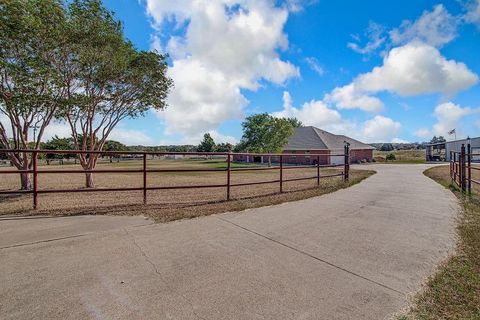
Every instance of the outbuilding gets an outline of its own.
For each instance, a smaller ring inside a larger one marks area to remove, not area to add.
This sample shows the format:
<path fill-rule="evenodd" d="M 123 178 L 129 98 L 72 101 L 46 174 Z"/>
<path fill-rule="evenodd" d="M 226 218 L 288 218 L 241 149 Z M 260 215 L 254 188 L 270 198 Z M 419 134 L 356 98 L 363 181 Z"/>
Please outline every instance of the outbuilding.
<path fill-rule="evenodd" d="M 426 161 L 450 161 L 451 152 L 461 152 L 461 146 L 464 145 L 465 147 L 470 143 L 472 154 L 476 154 L 472 158 L 473 161 L 480 161 L 480 157 L 476 155 L 480 153 L 480 137 L 474 137 L 476 138 L 471 138 L 449 141 L 439 143 L 427 144 L 426 149 Z"/>

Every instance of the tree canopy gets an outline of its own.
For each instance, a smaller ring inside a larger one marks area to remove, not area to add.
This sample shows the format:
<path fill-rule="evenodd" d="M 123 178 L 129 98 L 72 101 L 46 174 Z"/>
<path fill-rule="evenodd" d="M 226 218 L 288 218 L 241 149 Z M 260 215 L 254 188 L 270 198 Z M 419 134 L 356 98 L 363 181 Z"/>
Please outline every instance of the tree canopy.
<path fill-rule="evenodd" d="M 44 131 L 52 119 L 62 120 L 69 124 L 75 149 L 101 151 L 114 127 L 123 119 L 143 116 L 150 109 L 163 110 L 166 106 L 166 97 L 173 83 L 167 76 L 166 56 L 155 52 L 137 50 L 124 36 L 121 23 L 105 8 L 100 0 L 9 0 L 0 2 L 0 111 L 5 117 L 0 118 L 0 146 L 26 149 L 31 141 L 30 132 L 36 132 L 34 147 L 38 149 Z M 12 154 L 8 155 L 18 169 L 29 169 L 32 163 L 25 153 Z M 98 155 L 81 154 L 79 158 L 82 168 L 91 170 L 95 167 Z M 87 173 L 87 187 L 93 187 L 92 175 Z M 26 189 L 30 187 L 27 181 L 21 185 Z"/>
<path fill-rule="evenodd" d="M 301 122 L 294 118 L 278 118 L 268 114 L 269 113 L 263 113 L 261 114 L 257 114 L 247 117 L 242 124 L 243 130 L 243 135 L 240 143 L 238 147 L 236 147 L 236 151 L 240 149 L 252 152 L 266 153 L 267 152 L 279 152 L 288 142 L 289 137 L 293 134 L 295 128 L 302 126 Z"/>
<path fill-rule="evenodd" d="M 216 145 L 214 141 L 214 140 L 209 133 L 205 133 L 203 139 L 197 148 L 197 151 L 200 152 L 214 152 L 215 150 Z"/>
<path fill-rule="evenodd" d="M 63 105 L 66 93 L 61 70 L 63 50 L 66 38 L 66 13 L 63 4 L 58 0 L 11 0 L 0 2 L 0 115 L 0 144 L 3 148 L 26 149 L 30 147 L 38 148 L 45 129 Z M 22 170 L 31 169 L 32 161 L 25 153 L 11 153 L 7 155 L 17 168 Z M 29 174 L 22 173 L 21 178 L 22 189 L 31 189 Z M 33 130 L 34 137 L 30 136 Z"/>

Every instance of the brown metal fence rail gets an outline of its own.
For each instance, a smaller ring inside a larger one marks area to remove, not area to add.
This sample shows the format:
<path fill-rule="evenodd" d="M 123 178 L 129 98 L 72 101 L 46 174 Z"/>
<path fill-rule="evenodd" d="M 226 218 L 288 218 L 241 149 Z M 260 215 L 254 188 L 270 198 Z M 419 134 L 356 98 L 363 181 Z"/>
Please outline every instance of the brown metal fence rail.
<path fill-rule="evenodd" d="M 460 152 L 452 151 L 450 153 L 450 176 L 452 181 L 464 192 L 471 194 L 472 190 L 472 183 L 475 184 L 480 185 L 480 181 L 472 178 L 472 170 L 476 170 L 480 171 L 480 167 L 472 166 L 472 158 L 480 155 L 480 153 L 472 153 L 470 144 L 467 144 L 467 148 L 463 143 Z"/>
<path fill-rule="evenodd" d="M 0 170 L 0 174 L 32 174 L 32 182 L 33 186 L 31 190 L 0 190 L 0 195 L 27 193 L 33 194 L 33 209 L 38 208 L 38 194 L 58 193 L 101 192 L 143 191 L 143 203 L 147 204 L 147 191 L 200 188 L 226 188 L 226 200 L 231 200 L 231 187 L 279 183 L 279 192 L 283 192 L 283 182 L 317 179 L 317 185 L 320 185 L 320 179 L 331 177 L 342 176 L 345 182 L 349 180 L 349 148 L 346 144 L 343 154 L 303 154 L 297 153 L 293 154 L 285 153 L 238 153 L 216 152 L 154 152 L 132 151 L 94 151 L 72 150 L 34 150 L 0 149 L 0 154 L 17 153 L 28 154 L 32 160 L 31 170 Z M 39 174 L 73 174 L 75 173 L 106 173 L 110 174 L 121 173 L 141 173 L 143 177 L 143 187 L 116 188 L 96 188 L 74 189 L 38 189 Z M 86 170 L 82 169 L 76 170 L 43 170 L 38 168 L 38 154 L 64 154 L 68 155 L 91 154 L 100 154 L 104 156 L 127 155 L 141 156 L 142 162 L 142 169 L 102 169 Z M 225 156 L 227 164 L 226 169 L 148 169 L 147 164 L 147 155 L 158 156 L 169 156 L 173 155 L 190 156 Z M 217 172 L 226 171 L 226 183 L 222 184 L 167 186 L 147 186 L 147 179 L 148 173 L 172 172 Z M 238 183 L 231 183 L 231 173 L 251 170 L 279 170 L 279 178 L 274 180 Z M 254 167 L 232 168 L 231 163 L 235 155 L 251 157 L 251 158 L 260 156 L 278 159 L 278 165 L 263 167 Z M 285 179 L 283 175 L 284 170 L 295 169 L 316 168 L 316 176 Z M 288 156 L 316 158 L 316 165 L 305 165 L 285 166 L 284 159 Z M 321 165 L 319 160 L 324 157 L 344 157 L 344 164 L 339 165 L 331 164 Z M 328 168 L 331 167 L 344 167 L 341 173 L 326 175 L 320 175 L 320 168 Z"/>

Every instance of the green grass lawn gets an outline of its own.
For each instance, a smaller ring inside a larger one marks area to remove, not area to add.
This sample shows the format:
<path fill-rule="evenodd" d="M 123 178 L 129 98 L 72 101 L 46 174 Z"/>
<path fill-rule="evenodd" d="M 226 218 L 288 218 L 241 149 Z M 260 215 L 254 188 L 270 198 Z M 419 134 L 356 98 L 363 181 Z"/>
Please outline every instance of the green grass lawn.
<path fill-rule="evenodd" d="M 424 291 L 416 295 L 414 305 L 408 314 L 398 318 L 403 320 L 410 319 L 480 319 L 480 194 L 477 192 L 469 198 L 464 196 L 450 181 L 448 165 L 427 169 L 424 174 L 451 190 L 459 197 L 464 210 L 458 218 L 457 232 L 458 236 L 458 242 L 455 254 L 442 264 L 434 275 L 429 278 Z"/>

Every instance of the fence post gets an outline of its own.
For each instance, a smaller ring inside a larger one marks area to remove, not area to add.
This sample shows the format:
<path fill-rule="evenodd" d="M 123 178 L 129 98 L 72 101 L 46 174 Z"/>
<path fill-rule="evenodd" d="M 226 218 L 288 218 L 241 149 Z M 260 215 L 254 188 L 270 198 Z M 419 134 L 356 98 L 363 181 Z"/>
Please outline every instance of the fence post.
<path fill-rule="evenodd" d="M 456 160 L 457 160 L 456 152 L 452 152 L 453 154 L 453 179 L 456 184 L 457 182 L 457 174 L 458 170 L 457 169 L 457 164 Z"/>
<path fill-rule="evenodd" d="M 348 182 L 349 178 L 349 145 L 351 145 L 347 142 L 346 141 L 344 148 L 344 181 L 347 182 Z"/>
<path fill-rule="evenodd" d="M 143 200 L 144 206 L 147 202 L 147 160 L 146 153 L 143 153 Z"/>
<path fill-rule="evenodd" d="M 227 201 L 231 200 L 230 199 L 230 195 L 231 179 L 231 153 L 228 153 L 227 158 Z"/>
<path fill-rule="evenodd" d="M 34 151 L 32 154 L 33 175 L 33 208 L 36 209 L 37 209 L 38 201 L 38 179 L 37 156 L 37 151 Z"/>
<path fill-rule="evenodd" d="M 467 189 L 469 196 L 471 193 L 471 155 L 471 147 L 470 143 L 468 144 L 467 145 L 467 165 L 468 163 L 467 172 Z"/>
<path fill-rule="evenodd" d="M 465 153 L 465 146 L 463 143 L 461 147 L 460 164 L 460 173 L 461 179 L 460 177 L 461 184 L 461 188 L 462 192 L 465 192 L 466 190 L 466 179 L 465 160 L 466 160 Z"/>
<path fill-rule="evenodd" d="M 320 155 L 317 155 L 317 186 L 321 185 L 320 184 Z"/>
<path fill-rule="evenodd" d="M 451 150 L 450 153 L 449 164 L 450 174 L 451 182 L 453 182 L 453 157 L 452 159 L 453 155 Z"/>
<path fill-rule="evenodd" d="M 280 193 L 284 192 L 283 191 L 283 155 L 281 155 L 279 156 L 280 164 Z"/>

